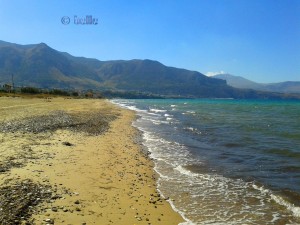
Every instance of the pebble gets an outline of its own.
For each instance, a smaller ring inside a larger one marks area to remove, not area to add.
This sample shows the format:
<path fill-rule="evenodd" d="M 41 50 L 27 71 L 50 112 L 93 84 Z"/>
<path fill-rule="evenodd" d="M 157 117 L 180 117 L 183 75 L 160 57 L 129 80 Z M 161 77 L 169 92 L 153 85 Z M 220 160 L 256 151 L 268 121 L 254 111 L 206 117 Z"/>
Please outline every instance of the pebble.
<path fill-rule="evenodd" d="M 47 191 L 49 186 L 42 185 L 38 183 L 34 183 L 33 181 L 28 179 L 29 180 L 15 181 L 6 181 L 5 185 L 1 186 L 0 191 L 0 199 L 1 209 L 0 218 L 1 224 L 19 224 L 23 221 L 30 217 L 32 213 L 36 212 L 35 206 L 42 201 L 45 201 L 51 197 L 52 193 Z"/>
<path fill-rule="evenodd" d="M 68 146 L 73 146 L 73 144 L 69 142 L 65 141 L 67 142 L 62 142 L 63 145 Z"/>
<path fill-rule="evenodd" d="M 45 222 L 49 224 L 54 224 L 54 220 L 49 218 L 44 220 L 46 221 Z"/>

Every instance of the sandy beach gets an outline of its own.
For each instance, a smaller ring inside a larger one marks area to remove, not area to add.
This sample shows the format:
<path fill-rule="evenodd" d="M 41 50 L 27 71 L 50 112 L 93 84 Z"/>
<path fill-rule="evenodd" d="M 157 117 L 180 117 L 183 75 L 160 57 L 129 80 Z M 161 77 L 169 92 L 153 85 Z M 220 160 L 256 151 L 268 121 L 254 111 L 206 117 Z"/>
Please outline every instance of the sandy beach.
<path fill-rule="evenodd" d="M 140 143 L 139 133 L 131 124 L 135 117 L 135 113 L 118 107 L 105 100 L 87 99 L 73 99 L 55 98 L 49 99 L 0 97 L 0 224 L 4 225 L 9 224 L 102 224 L 153 224 L 173 225 L 184 221 L 180 215 L 173 210 L 167 201 L 167 197 L 160 196 L 156 189 L 156 175 L 153 170 L 153 163 L 142 149 Z"/>

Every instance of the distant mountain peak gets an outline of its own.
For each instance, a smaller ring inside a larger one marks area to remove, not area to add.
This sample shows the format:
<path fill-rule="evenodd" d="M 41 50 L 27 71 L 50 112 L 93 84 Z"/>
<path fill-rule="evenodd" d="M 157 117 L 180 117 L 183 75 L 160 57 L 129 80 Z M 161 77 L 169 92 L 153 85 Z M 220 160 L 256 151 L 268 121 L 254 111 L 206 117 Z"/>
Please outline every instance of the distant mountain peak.
<path fill-rule="evenodd" d="M 227 84 L 233 87 L 237 88 L 250 89 L 262 91 L 267 91 L 285 93 L 300 93 L 300 82 L 298 81 L 291 81 L 275 83 L 267 83 L 269 84 L 263 83 L 257 83 L 242 77 L 229 74 L 218 74 L 212 77 L 216 78 L 226 80 Z"/>
<path fill-rule="evenodd" d="M 46 43 L 42 42 L 38 44 L 37 45 L 37 46 L 44 47 L 49 47 L 50 48 Z"/>
<path fill-rule="evenodd" d="M 228 86 L 224 80 L 211 78 L 206 76 L 199 72 L 167 66 L 155 60 L 145 59 L 100 61 L 96 59 L 92 59 L 83 57 L 75 57 L 69 54 L 58 51 L 50 47 L 44 43 L 29 45 L 21 45 L 0 41 L 0 84 L 11 82 L 11 75 L 13 72 L 15 86 L 29 86 L 47 88 L 78 89 L 109 90 L 113 90 L 140 93 L 147 93 L 169 97 L 184 98 L 257 98 L 276 98 L 287 97 L 275 94 L 238 89 Z"/>

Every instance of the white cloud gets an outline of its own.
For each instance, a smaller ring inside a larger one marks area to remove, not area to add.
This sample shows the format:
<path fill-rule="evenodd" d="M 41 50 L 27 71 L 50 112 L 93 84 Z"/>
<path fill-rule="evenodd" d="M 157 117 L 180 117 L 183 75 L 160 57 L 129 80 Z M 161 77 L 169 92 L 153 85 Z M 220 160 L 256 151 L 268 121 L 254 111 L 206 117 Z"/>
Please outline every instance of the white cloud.
<path fill-rule="evenodd" d="M 225 74 L 225 72 L 221 70 L 222 71 L 214 72 L 208 72 L 204 74 L 207 76 L 213 76 L 219 74 Z"/>

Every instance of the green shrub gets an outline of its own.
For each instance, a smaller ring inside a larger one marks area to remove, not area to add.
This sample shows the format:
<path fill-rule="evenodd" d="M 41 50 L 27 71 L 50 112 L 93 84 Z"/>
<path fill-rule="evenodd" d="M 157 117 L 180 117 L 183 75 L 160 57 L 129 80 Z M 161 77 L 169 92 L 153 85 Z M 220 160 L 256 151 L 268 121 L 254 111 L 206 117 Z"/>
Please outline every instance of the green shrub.
<path fill-rule="evenodd" d="M 41 93 L 39 89 L 38 88 L 30 87 L 22 87 L 21 89 L 21 93 L 37 94 Z"/>

